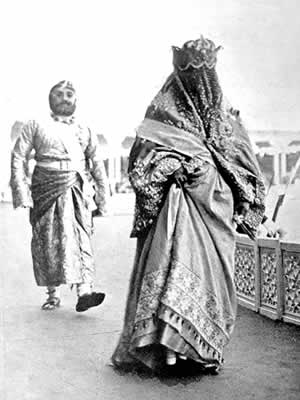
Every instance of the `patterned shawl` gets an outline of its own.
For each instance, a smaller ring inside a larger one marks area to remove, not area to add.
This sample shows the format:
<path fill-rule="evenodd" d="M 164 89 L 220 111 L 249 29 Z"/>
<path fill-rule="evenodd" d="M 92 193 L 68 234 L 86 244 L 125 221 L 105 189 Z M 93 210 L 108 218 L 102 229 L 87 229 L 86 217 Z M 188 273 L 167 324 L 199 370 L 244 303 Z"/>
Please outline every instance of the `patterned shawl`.
<path fill-rule="evenodd" d="M 33 202 L 33 208 L 30 209 L 30 221 L 32 225 L 35 225 L 39 220 L 52 206 L 59 197 L 72 187 L 79 186 L 79 176 L 76 171 L 63 171 L 51 170 L 40 167 L 35 167 L 32 178 L 32 183 L 31 190 Z"/>
<path fill-rule="evenodd" d="M 146 111 L 145 121 L 150 120 L 158 121 L 168 126 L 182 130 L 182 135 L 192 134 L 204 141 L 211 153 L 218 169 L 232 190 L 236 207 L 240 201 L 250 202 L 250 208 L 240 229 L 254 239 L 258 227 L 263 217 L 265 208 L 264 203 L 265 189 L 261 173 L 247 133 L 242 124 L 237 111 L 224 109 L 223 95 L 214 66 L 204 64 L 197 68 L 191 67 L 184 69 L 174 67 L 174 71 L 169 77 Z"/>

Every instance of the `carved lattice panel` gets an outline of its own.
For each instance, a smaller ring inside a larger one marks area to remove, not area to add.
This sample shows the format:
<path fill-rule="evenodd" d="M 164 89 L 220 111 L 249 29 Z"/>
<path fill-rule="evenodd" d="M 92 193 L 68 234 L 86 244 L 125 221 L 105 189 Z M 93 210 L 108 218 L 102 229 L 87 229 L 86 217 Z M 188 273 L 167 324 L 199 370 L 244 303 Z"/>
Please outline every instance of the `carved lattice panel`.
<path fill-rule="evenodd" d="M 289 313 L 294 314 L 300 317 L 300 253 L 285 252 L 284 250 L 283 255 L 284 281 L 285 301 L 285 313 Z"/>
<path fill-rule="evenodd" d="M 260 256 L 261 272 L 261 304 L 266 305 L 273 308 L 277 308 L 277 272 L 276 268 L 277 264 L 276 251 L 273 249 L 261 248 Z"/>
<path fill-rule="evenodd" d="M 235 254 L 235 281 L 237 292 L 237 294 L 245 297 L 254 301 L 255 301 L 255 257 L 254 248 L 245 245 L 237 244 Z"/>

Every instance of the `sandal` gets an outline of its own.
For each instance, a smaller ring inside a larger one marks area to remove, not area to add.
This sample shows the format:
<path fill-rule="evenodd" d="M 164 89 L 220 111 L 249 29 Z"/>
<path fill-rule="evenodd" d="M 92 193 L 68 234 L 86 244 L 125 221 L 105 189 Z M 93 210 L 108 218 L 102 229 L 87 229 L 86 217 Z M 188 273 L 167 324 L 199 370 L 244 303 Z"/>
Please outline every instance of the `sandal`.
<path fill-rule="evenodd" d="M 42 310 L 54 310 L 54 309 L 59 307 L 61 302 L 60 298 L 56 297 L 49 297 L 47 300 L 41 307 Z"/>

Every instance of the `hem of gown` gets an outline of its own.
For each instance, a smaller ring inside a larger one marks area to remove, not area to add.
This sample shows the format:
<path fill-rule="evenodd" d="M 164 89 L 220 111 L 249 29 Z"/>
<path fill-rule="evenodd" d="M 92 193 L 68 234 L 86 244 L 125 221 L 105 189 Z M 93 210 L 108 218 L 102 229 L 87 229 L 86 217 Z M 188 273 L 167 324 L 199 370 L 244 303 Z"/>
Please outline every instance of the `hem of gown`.
<path fill-rule="evenodd" d="M 158 318 L 156 316 L 146 319 L 135 324 L 134 331 L 131 340 L 130 349 L 135 348 L 144 347 L 154 343 L 158 343 L 180 354 L 187 355 L 192 359 L 196 361 L 201 360 L 223 363 L 222 351 L 218 350 L 204 338 L 203 334 L 200 332 L 186 319 L 164 304 L 161 308 Z"/>
<path fill-rule="evenodd" d="M 142 347 L 133 347 L 133 345 L 124 344 L 129 350 L 124 352 L 124 350 L 121 355 L 119 347 L 111 358 L 112 365 L 118 369 L 129 372 L 140 371 L 146 368 L 150 371 L 158 373 L 162 373 L 169 370 L 170 368 L 174 369 L 174 366 L 170 366 L 166 363 L 166 351 L 170 348 L 167 343 L 153 343 L 146 345 L 146 341 Z M 176 372 L 185 371 L 188 375 L 188 371 L 193 372 L 206 373 L 210 371 L 204 371 L 207 369 L 215 368 L 216 370 L 224 364 L 224 360 L 219 361 L 217 360 L 205 360 L 198 356 L 197 358 L 187 356 L 184 360 L 177 356 L 176 368 Z M 178 356 L 182 354 L 175 352 Z"/>
<path fill-rule="evenodd" d="M 153 370 L 160 370 L 167 366 L 165 358 L 165 350 L 169 349 L 173 351 L 178 355 L 186 356 L 189 361 L 195 362 L 195 364 L 200 370 L 207 365 L 221 366 L 224 362 L 223 355 L 206 342 L 199 332 L 197 334 L 197 339 L 189 333 L 189 337 L 176 329 L 176 328 L 160 318 L 154 317 L 141 322 L 140 330 L 136 325 L 130 342 L 126 341 L 120 342 L 112 358 L 112 362 L 117 368 L 126 369 L 142 364 Z M 176 314 L 176 319 L 179 317 L 185 320 L 180 316 Z M 184 320 L 187 326 L 188 321 Z"/>

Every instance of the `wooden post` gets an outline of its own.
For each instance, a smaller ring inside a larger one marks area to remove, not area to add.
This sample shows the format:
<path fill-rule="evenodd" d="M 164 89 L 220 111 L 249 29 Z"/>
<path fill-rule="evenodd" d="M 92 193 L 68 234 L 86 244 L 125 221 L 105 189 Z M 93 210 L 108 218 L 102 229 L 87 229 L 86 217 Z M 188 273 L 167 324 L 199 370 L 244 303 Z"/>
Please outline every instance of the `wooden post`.
<path fill-rule="evenodd" d="M 282 152 L 280 155 L 280 180 L 282 183 L 282 179 L 287 175 L 287 160 L 286 153 Z"/>
<path fill-rule="evenodd" d="M 273 184 L 279 184 L 280 182 L 279 165 L 279 153 L 274 153 L 273 156 Z"/>

